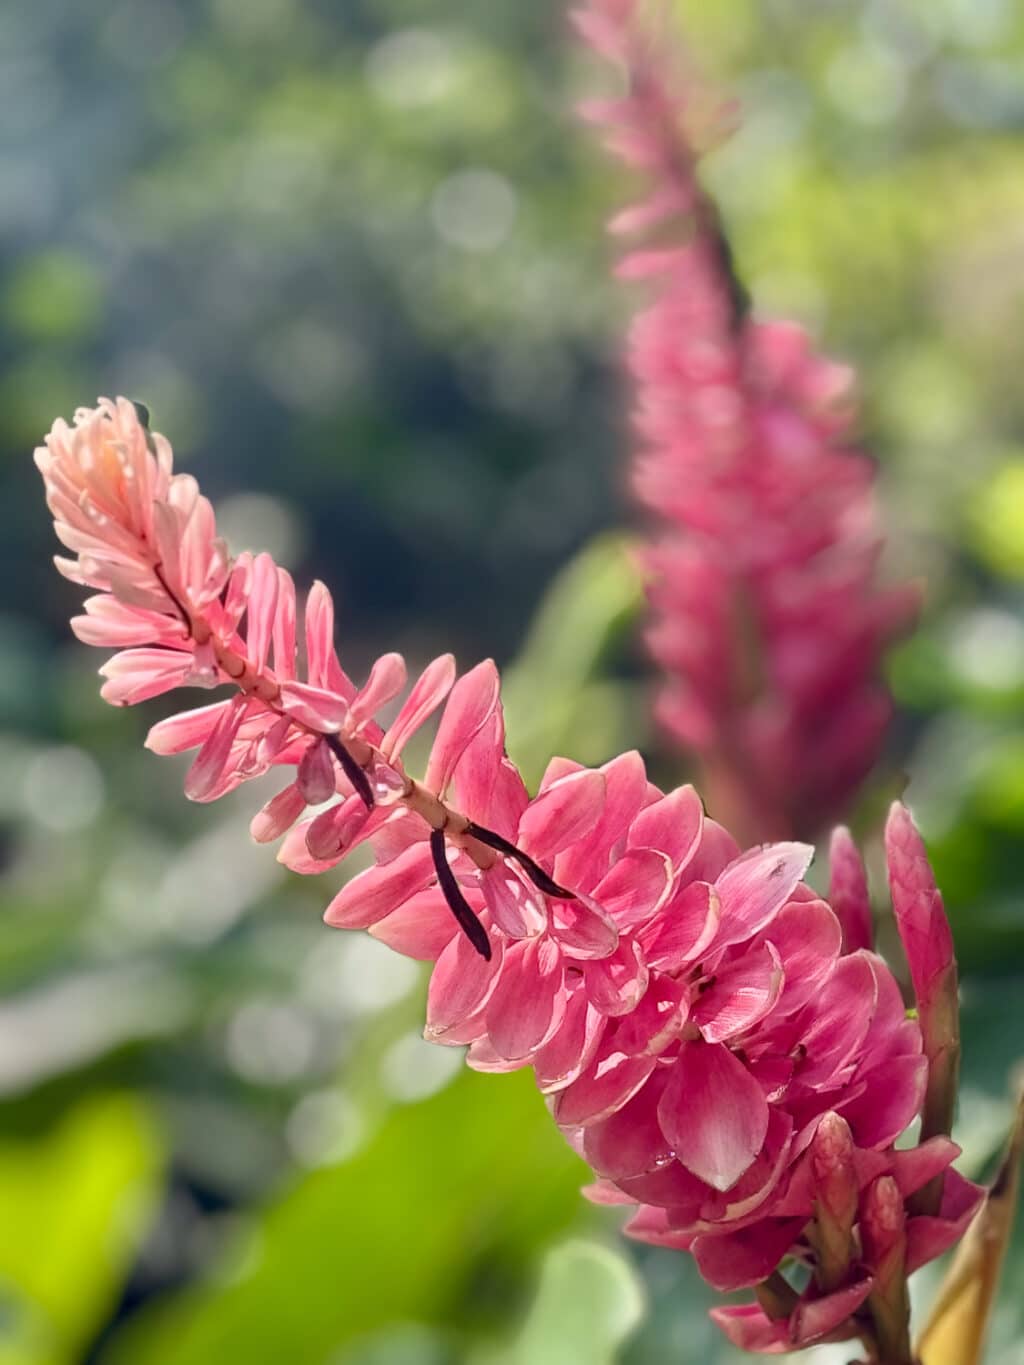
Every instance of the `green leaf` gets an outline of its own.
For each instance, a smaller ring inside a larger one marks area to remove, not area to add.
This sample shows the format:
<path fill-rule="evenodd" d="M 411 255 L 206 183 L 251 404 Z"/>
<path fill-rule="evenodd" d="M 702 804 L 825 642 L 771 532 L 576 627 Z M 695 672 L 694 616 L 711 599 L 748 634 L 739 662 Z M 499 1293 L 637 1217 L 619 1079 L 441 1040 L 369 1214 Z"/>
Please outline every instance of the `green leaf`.
<path fill-rule="evenodd" d="M 968 533 L 975 549 L 990 567 L 1008 579 L 1021 579 L 1024 575 L 1024 460 L 1015 454 L 1008 458 L 976 492 L 968 510 Z"/>
<path fill-rule="evenodd" d="M 639 743 L 638 718 L 643 709 L 631 706 L 630 688 L 598 676 L 602 660 L 642 605 L 642 580 L 628 538 L 610 534 L 592 540 L 557 577 L 542 601 L 522 651 L 504 676 L 503 695 L 512 755 L 529 779 L 535 779 L 553 753 L 570 753 L 582 763 L 601 762 L 629 741 Z"/>
<path fill-rule="evenodd" d="M 7 1138 L 0 1146 L 0 1206 L 3 1222 L 0 1255 L 0 1361 L 42 1364 L 80 1360 L 80 1350 L 116 1304 L 123 1281 L 147 1225 L 159 1187 L 162 1147 L 143 1103 L 121 1095 L 106 1095 L 80 1104 L 54 1132 L 31 1140 Z"/>
<path fill-rule="evenodd" d="M 247 1246 L 230 1250 L 216 1282 L 194 1288 L 138 1316 L 104 1359 L 122 1365 L 219 1365 L 236 1359 L 253 1365 L 348 1360 L 347 1349 L 401 1323 L 420 1328 L 457 1322 L 471 1331 L 490 1332 L 519 1303 L 533 1252 L 585 1213 L 579 1192 L 586 1170 L 558 1134 L 529 1075 L 482 1076 L 469 1073 L 429 1101 L 393 1110 L 370 1145 L 343 1164 L 311 1173 L 269 1207 Z"/>

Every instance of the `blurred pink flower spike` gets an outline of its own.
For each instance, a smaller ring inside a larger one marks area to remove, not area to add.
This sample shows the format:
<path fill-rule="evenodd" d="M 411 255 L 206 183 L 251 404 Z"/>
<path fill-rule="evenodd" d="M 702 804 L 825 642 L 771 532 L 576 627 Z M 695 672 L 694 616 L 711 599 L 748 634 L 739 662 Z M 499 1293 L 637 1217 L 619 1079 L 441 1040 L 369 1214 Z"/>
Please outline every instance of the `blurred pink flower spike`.
<path fill-rule="evenodd" d="M 646 282 L 652 300 L 636 319 L 627 344 L 638 446 L 631 478 L 636 496 L 652 515 L 657 532 L 642 553 L 653 617 L 647 642 L 665 677 L 656 711 L 668 734 L 700 758 L 711 806 L 743 841 L 813 836 L 848 804 L 880 753 L 892 703 L 879 678 L 882 651 L 915 618 L 919 596 L 916 588 L 881 589 L 875 580 L 882 542 L 871 463 L 851 445 L 855 410 L 850 369 L 817 356 L 807 335 L 795 324 L 751 317 L 714 205 L 698 179 L 698 162 L 735 124 L 735 109 L 701 82 L 673 37 L 669 6 L 634 0 L 589 0 L 574 15 L 585 41 L 623 72 L 623 93 L 585 105 L 584 116 L 603 131 L 607 146 L 649 185 L 640 203 L 612 220 L 612 233 L 636 239 L 618 267 L 619 278 Z"/>
<path fill-rule="evenodd" d="M 922 1139 L 950 1132 L 956 1103 L 960 1053 L 958 976 L 951 930 L 922 840 L 906 807 L 897 802 L 892 805 L 886 827 L 885 840 L 893 911 L 909 965 L 928 1070 L 928 1081 L 922 1117 Z M 937 1212 L 941 1199 L 941 1181 L 924 1190 L 916 1208 L 919 1213 Z"/>

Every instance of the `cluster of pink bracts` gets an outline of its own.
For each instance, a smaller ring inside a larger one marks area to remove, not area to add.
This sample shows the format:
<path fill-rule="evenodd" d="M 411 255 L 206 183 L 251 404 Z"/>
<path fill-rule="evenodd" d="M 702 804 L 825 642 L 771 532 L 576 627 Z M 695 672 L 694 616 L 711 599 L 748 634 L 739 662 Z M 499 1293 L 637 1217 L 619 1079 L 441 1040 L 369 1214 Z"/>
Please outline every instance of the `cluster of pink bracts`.
<path fill-rule="evenodd" d="M 648 197 L 612 220 L 613 233 L 640 240 L 618 267 L 621 278 L 650 281 L 654 299 L 634 323 L 628 351 L 641 447 L 633 470 L 634 491 L 663 531 L 645 554 L 654 618 L 647 641 L 666 678 L 656 708 L 665 728 L 703 763 L 706 789 L 745 837 L 813 836 L 844 807 L 879 755 L 892 704 L 877 675 L 883 648 L 914 620 L 917 589 L 878 590 L 873 581 L 881 545 L 871 463 L 848 447 L 855 415 L 850 369 L 818 357 L 798 325 L 752 319 L 734 275 L 714 207 L 695 177 L 698 158 L 730 132 L 734 112 L 702 87 L 667 34 L 651 31 L 649 14 L 638 0 L 588 0 L 574 17 L 588 42 L 624 73 L 626 89 L 619 98 L 587 102 L 582 112 L 604 131 L 609 148 L 645 179 Z"/>
<path fill-rule="evenodd" d="M 450 655 L 427 666 L 386 730 L 374 719 L 407 682 L 402 658 L 385 654 L 357 690 L 334 652 L 332 598 L 318 583 L 305 598 L 300 679 L 296 595 L 291 578 L 266 555 L 228 560 L 210 505 L 189 475 L 173 474 L 169 444 L 148 431 L 125 399 L 57 423 L 37 456 L 58 536 L 76 557 L 56 560 L 66 577 L 96 590 L 72 625 L 82 641 L 120 649 L 102 668 L 106 700 L 129 705 L 182 686 L 235 685 L 232 698 L 158 722 L 147 742 L 159 754 L 198 750 L 185 782 L 192 799 L 208 801 L 273 768 L 292 775 L 252 822 L 258 841 L 285 836 L 280 859 L 301 874 L 327 870 L 368 839 L 377 862 L 346 884 L 325 912 L 330 925 L 364 929 L 401 952 L 433 963 L 426 1032 L 438 1042 L 469 1045 L 469 1065 L 490 1072 L 532 1066 L 557 1123 L 598 1174 L 594 1199 L 637 1206 L 628 1230 L 638 1238 L 691 1251 L 706 1279 L 721 1290 L 760 1285 L 757 1305 L 715 1310 L 727 1335 L 748 1350 L 777 1351 L 824 1339 L 885 1333 L 911 1270 L 945 1250 L 962 1232 L 982 1193 L 948 1166 L 958 1150 L 945 1134 L 956 1061 L 955 976 L 951 943 L 923 848 L 904 808 L 895 806 L 886 832 L 893 903 L 914 976 L 920 1022 L 907 1017 L 895 979 L 873 950 L 864 868 L 846 832 L 833 838 L 831 905 L 803 882 L 812 848 L 788 842 L 742 852 L 688 786 L 665 795 L 648 781 L 640 756 L 628 752 L 595 771 L 555 759 L 533 799 L 506 754 L 496 669 L 485 662 L 458 680 Z M 422 782 L 405 772 L 402 747 L 446 701 Z M 788 1256 L 811 1270 L 800 1290 L 775 1272 Z M 921 1145 L 897 1152 L 893 1144 L 924 1109 Z"/>

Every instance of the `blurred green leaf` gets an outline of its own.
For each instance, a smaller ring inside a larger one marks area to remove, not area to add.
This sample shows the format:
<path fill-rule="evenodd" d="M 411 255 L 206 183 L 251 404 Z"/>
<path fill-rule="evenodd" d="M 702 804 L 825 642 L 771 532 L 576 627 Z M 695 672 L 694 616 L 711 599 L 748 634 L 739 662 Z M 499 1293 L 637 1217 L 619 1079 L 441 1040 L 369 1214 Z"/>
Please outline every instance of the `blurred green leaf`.
<path fill-rule="evenodd" d="M 590 542 L 552 582 L 536 614 L 522 651 L 504 676 L 503 694 L 512 756 L 534 780 L 553 754 L 570 754 L 581 763 L 600 762 L 625 745 L 642 742 L 643 708 L 631 708 L 627 685 L 596 677 L 602 661 L 642 604 L 642 581 L 629 538 L 606 534 Z"/>
<path fill-rule="evenodd" d="M 27 339 L 46 342 L 77 337 L 90 329 L 100 320 L 103 304 L 102 283 L 94 268 L 79 255 L 67 250 L 60 249 L 40 252 L 25 259 L 12 276 L 6 290 L 4 307 L 9 324 Z"/>
<path fill-rule="evenodd" d="M 629 1262 L 608 1248 L 591 1242 L 573 1241 L 550 1251 L 543 1264 L 538 1292 L 518 1338 L 508 1350 L 493 1358 L 493 1365 L 563 1365 L 569 1361 L 585 1362 L 589 1365 L 613 1365 L 619 1347 L 640 1322 L 644 1311 L 645 1297 L 642 1284 Z M 479 1365 L 492 1359 L 481 1355 Z"/>
<path fill-rule="evenodd" d="M 1017 457 L 1002 464 L 978 490 L 969 507 L 968 530 L 970 541 L 989 566 L 1006 578 L 1024 579 L 1024 459 Z"/>
<path fill-rule="evenodd" d="M 369 1146 L 342 1165 L 312 1173 L 268 1208 L 249 1241 L 223 1268 L 224 1282 L 201 1286 L 143 1312 L 103 1359 L 121 1365 L 221 1365 L 229 1359 L 271 1365 L 290 1359 L 309 1365 L 340 1359 L 339 1349 L 397 1322 L 421 1325 L 457 1320 L 472 1330 L 486 1330 L 517 1306 L 534 1251 L 581 1215 L 579 1190 L 586 1171 L 558 1134 L 528 1074 L 501 1077 L 468 1074 L 430 1101 L 393 1110 Z"/>
<path fill-rule="evenodd" d="M 162 1146 L 150 1117 L 141 1101 L 122 1095 L 100 1095 L 82 1103 L 51 1133 L 29 1140 L 6 1139 L 0 1145 L 0 1297 L 9 1299 L 13 1339 L 4 1340 L 4 1317 L 0 1315 L 0 1359 L 42 1365 L 78 1361 L 83 1346 L 111 1312 L 150 1218 L 159 1187 Z"/>

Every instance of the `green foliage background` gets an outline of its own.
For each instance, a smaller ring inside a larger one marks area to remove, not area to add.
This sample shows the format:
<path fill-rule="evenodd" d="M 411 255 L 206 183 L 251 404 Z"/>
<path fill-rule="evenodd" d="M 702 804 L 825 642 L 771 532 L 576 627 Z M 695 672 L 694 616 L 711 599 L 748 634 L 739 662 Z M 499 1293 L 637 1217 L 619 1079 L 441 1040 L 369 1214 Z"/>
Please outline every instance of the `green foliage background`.
<path fill-rule="evenodd" d="M 338 590 L 347 658 L 356 673 L 382 648 L 403 648 L 413 664 L 452 647 L 464 665 L 492 652 L 506 670 L 512 748 L 534 780 L 552 750 L 593 762 L 637 744 L 667 782 L 687 771 L 649 730 L 625 479 L 627 438 L 616 354 L 629 300 L 610 283 L 602 220 L 627 189 L 573 123 L 571 102 L 600 77 L 567 43 L 560 5 L 408 0 L 37 0 L 0 8 L 0 1009 L 0 1365 L 262 1365 L 523 1365 L 726 1361 L 686 1259 L 617 1242 L 616 1222 L 577 1197 L 586 1172 L 557 1138 L 528 1079 L 462 1075 L 458 1056 L 419 1040 L 423 982 L 417 969 L 366 940 L 327 932 L 318 919 L 329 889 L 290 878 L 245 833 L 258 792 L 196 811 L 180 799 L 180 766 L 142 751 L 147 715 L 110 711 L 95 696 L 95 658 L 66 631 L 76 595 L 50 570 L 51 534 L 28 456 L 54 417 L 110 391 L 141 398 L 220 507 L 234 545 L 262 545 Z M 888 572 L 927 580 L 925 625 L 892 660 L 901 710 L 887 770 L 857 816 L 866 838 L 903 770 L 947 894 L 964 968 L 966 1052 L 961 1131 L 971 1171 L 983 1170 L 1005 1124 L 1007 1078 L 1021 1052 L 1024 969 L 1024 385 L 1024 18 L 1011 0 L 689 0 L 678 5 L 699 62 L 742 98 L 744 127 L 706 166 L 759 307 L 803 318 L 863 376 L 866 440 L 879 459 L 890 532 Z M 1018 1244 L 990 1350 L 992 1365 L 1024 1362 Z"/>

